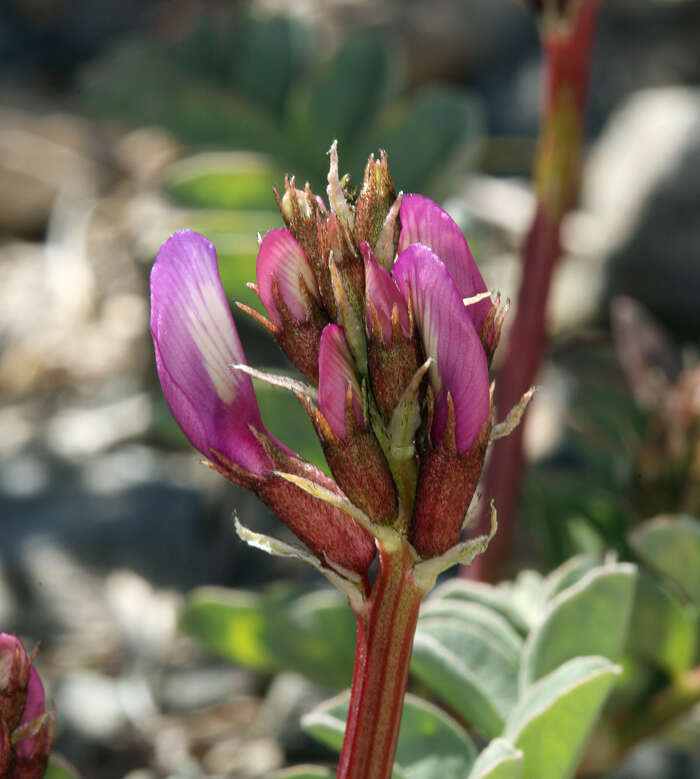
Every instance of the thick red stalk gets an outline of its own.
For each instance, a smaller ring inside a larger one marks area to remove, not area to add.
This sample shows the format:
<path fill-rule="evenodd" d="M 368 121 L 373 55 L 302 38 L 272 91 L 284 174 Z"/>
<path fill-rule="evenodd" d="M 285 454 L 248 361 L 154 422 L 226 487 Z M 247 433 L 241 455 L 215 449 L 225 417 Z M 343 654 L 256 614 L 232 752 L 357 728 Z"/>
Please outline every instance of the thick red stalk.
<path fill-rule="evenodd" d="M 542 40 L 546 63 L 545 100 L 542 125 L 535 162 L 534 181 L 537 198 L 536 214 L 523 246 L 523 272 L 514 319 L 510 329 L 506 355 L 496 383 L 495 403 L 501 418 L 511 409 L 535 381 L 546 347 L 546 306 L 555 265 L 561 250 L 560 236 L 563 217 L 575 202 L 579 183 L 581 137 L 585 112 L 592 42 L 599 0 L 580 0 L 568 28 L 543 27 Z M 489 522 L 488 498 L 495 499 L 498 510 L 499 531 L 486 551 L 464 572 L 472 578 L 494 581 L 501 577 L 512 540 L 524 466 L 523 441 L 523 424 L 509 436 L 495 443 L 487 471 L 484 492 L 485 500 L 477 532 L 486 532 Z"/>
<path fill-rule="evenodd" d="M 358 630 L 355 664 L 350 704 L 343 746 L 337 775 L 338 779 L 388 779 L 391 775 L 398 736 L 409 664 L 420 602 L 425 592 L 414 583 L 408 545 L 402 542 L 392 550 L 381 549 L 378 573 L 368 600 L 357 610 Z"/>

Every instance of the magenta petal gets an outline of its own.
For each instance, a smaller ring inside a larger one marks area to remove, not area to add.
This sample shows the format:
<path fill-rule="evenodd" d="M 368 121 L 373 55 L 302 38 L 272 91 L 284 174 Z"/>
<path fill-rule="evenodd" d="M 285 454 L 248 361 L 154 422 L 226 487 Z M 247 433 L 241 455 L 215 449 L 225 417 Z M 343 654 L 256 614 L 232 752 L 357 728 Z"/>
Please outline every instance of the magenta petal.
<path fill-rule="evenodd" d="M 32 665 L 29 670 L 29 677 L 24 710 L 18 726 L 20 727 L 36 721 L 46 712 L 46 705 L 44 689 L 38 673 Z M 37 741 L 44 738 L 43 734 L 39 737 L 35 734 L 17 742 L 15 749 L 16 757 L 19 761 L 25 761 L 32 758 L 38 745 Z"/>
<path fill-rule="evenodd" d="M 343 440 L 346 436 L 345 411 L 348 385 L 352 389 L 353 405 L 358 424 L 363 425 L 363 419 L 360 389 L 355 373 L 353 360 L 342 328 L 334 324 L 329 324 L 324 329 L 320 340 L 319 359 L 319 409 L 329 424 L 334 434 Z"/>
<path fill-rule="evenodd" d="M 363 255 L 365 266 L 365 291 L 367 302 L 372 304 L 376 312 L 385 342 L 390 343 L 392 339 L 392 312 L 395 305 L 397 307 L 401 328 L 406 338 L 410 338 L 410 329 L 408 311 L 406 301 L 388 272 L 380 265 L 367 242 L 363 242 L 360 247 Z M 371 314 L 368 307 L 366 320 L 369 331 L 371 320 Z"/>
<path fill-rule="evenodd" d="M 427 356 L 433 359 L 429 375 L 436 397 L 435 415 L 432 429 L 433 443 L 438 443 L 445 428 L 447 417 L 447 391 L 451 394 L 454 403 L 457 447 L 461 453 L 470 447 L 486 418 L 489 410 L 489 383 L 486 356 L 473 324 L 462 301 L 462 297 L 445 266 L 433 252 L 421 244 L 413 244 L 400 254 L 393 270 L 393 274 L 406 298 L 410 301 Z"/>
<path fill-rule="evenodd" d="M 453 279 L 462 298 L 472 297 L 487 291 L 487 287 L 472 255 L 466 240 L 459 227 L 443 209 L 427 197 L 416 194 L 404 195 L 400 211 L 401 230 L 399 237 L 398 249 L 400 253 L 411 244 L 420 243 L 428 247 L 442 260 Z M 467 307 L 468 313 L 478 332 L 492 305 L 490 299 L 485 299 Z"/>
<path fill-rule="evenodd" d="M 215 248 L 211 242 L 195 232 L 185 230 L 176 233 L 161 247 L 151 273 L 151 327 L 160 382 L 167 402 L 176 420 L 195 447 L 209 459 L 213 450 L 220 452 L 234 463 L 252 472 L 260 473 L 269 470 L 269 461 L 249 426 L 264 430 L 250 376 L 232 368 L 232 364 L 245 363 L 245 358 L 220 279 Z"/>
<path fill-rule="evenodd" d="M 282 327 L 282 321 L 275 302 L 274 285 L 276 280 L 281 297 L 293 316 L 299 321 L 307 321 L 309 317 L 300 283 L 301 278 L 310 293 L 320 302 L 320 298 L 315 276 L 303 251 L 289 230 L 282 228 L 270 230 L 265 236 L 260 247 L 257 260 L 256 271 L 259 294 L 269 315 L 278 327 Z"/>

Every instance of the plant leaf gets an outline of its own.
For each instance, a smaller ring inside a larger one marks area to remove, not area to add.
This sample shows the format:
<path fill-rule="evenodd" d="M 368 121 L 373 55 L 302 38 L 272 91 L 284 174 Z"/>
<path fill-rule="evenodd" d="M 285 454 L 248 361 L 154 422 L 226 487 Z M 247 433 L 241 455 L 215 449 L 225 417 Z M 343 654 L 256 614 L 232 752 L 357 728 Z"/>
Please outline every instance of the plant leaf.
<path fill-rule="evenodd" d="M 308 765 L 300 765 L 276 771 L 268 775 L 268 779 L 333 779 L 336 773 L 327 768 L 318 766 Z"/>
<path fill-rule="evenodd" d="M 523 755 L 522 751 L 515 748 L 503 738 L 496 738 L 488 744 L 486 748 L 480 753 L 467 779 L 520 779 L 522 772 Z"/>
<path fill-rule="evenodd" d="M 539 623 L 528 636 L 523 650 L 520 681 L 522 689 L 549 673 L 566 661 L 577 656 L 596 654 L 615 660 L 619 658 L 625 643 L 632 607 L 636 573 L 636 567 L 627 563 L 611 563 L 593 569 L 575 584 L 559 593 L 547 606 Z"/>
<path fill-rule="evenodd" d="M 700 609 L 700 520 L 687 516 L 659 517 L 648 522 L 636 529 L 630 536 L 630 543 L 641 559 L 645 561 L 652 569 L 672 581 L 686 597 L 694 603 L 696 608 Z"/>
<path fill-rule="evenodd" d="M 239 590 L 205 587 L 193 591 L 188 597 L 180 614 L 180 626 L 183 631 L 199 640 L 211 652 L 245 667 L 264 673 L 271 673 L 281 669 L 297 671 L 317 683 L 332 689 L 345 687 L 351 679 L 355 638 L 354 618 L 344 597 L 330 589 L 299 597 L 281 597 L 275 589 L 260 594 Z"/>
<path fill-rule="evenodd" d="M 666 590 L 657 583 L 649 574 L 642 570 L 638 574 L 627 646 L 627 651 L 652 663 L 673 675 L 693 667 L 698 651 L 699 616 L 697 610 L 681 604 Z"/>
<path fill-rule="evenodd" d="M 476 756 L 476 750 L 466 731 L 454 720 L 435 706 L 411 694 L 406 694 L 405 699 L 393 773 L 394 777 L 404 776 L 408 779 L 461 779 L 466 776 Z M 337 751 L 341 750 L 350 697 L 348 690 L 323 703 L 313 711 L 303 717 L 302 725 L 305 730 L 327 746 Z"/>
<path fill-rule="evenodd" d="M 431 595 L 431 599 L 451 599 L 479 603 L 499 613 L 506 618 L 519 634 L 526 635 L 530 628 L 524 616 L 513 604 L 508 592 L 505 588 L 493 586 L 480 582 L 468 580 L 456 576 L 437 586 Z"/>
<path fill-rule="evenodd" d="M 169 166 L 163 175 L 163 185 L 165 192 L 178 202 L 190 207 L 202 208 L 267 211 L 275 202 L 271 200 L 273 187 L 281 187 L 283 174 L 265 156 L 246 152 L 207 152 L 177 161 Z"/>
<path fill-rule="evenodd" d="M 415 676 L 473 726 L 489 737 L 499 735 L 506 716 L 517 700 L 517 681 L 519 666 L 518 636 L 501 616 L 492 611 L 487 617 L 485 607 L 454 602 L 460 613 L 469 614 L 469 618 L 425 615 L 419 619 L 413 650 L 411 669 Z"/>
<path fill-rule="evenodd" d="M 44 774 L 42 779 L 79 779 L 80 775 L 75 768 L 59 755 L 51 754 Z"/>
<path fill-rule="evenodd" d="M 602 706 L 620 669 L 605 657 L 575 657 L 528 688 L 508 718 L 502 735 L 524 753 L 522 779 L 567 779 L 572 776 L 579 761 L 584 745 Z"/>

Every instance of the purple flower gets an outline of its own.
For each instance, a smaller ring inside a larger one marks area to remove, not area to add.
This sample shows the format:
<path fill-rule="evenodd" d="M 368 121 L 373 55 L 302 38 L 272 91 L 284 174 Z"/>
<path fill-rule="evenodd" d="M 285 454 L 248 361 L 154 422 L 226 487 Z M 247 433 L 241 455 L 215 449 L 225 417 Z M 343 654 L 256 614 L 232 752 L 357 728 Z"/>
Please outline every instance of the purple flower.
<path fill-rule="evenodd" d="M 301 461 L 264 428 L 250 376 L 232 367 L 246 361 L 220 279 L 215 248 L 207 239 L 193 231 L 176 232 L 161 248 L 151 273 L 151 327 L 160 382 L 173 415 L 194 446 L 218 469 L 234 481 L 255 491 L 322 560 L 326 554 L 337 564 L 359 571 L 366 571 L 375 553 L 371 537 L 343 512 L 309 495 L 274 474 L 279 470 L 286 470 L 312 479 L 327 488 L 335 487 L 322 472 Z"/>
<path fill-rule="evenodd" d="M 271 436 L 263 425 L 250 376 L 232 367 L 246 362 L 221 283 L 213 244 L 190 230 L 177 233 L 162 246 L 151 274 L 151 324 L 159 376 L 167 402 L 185 433 L 212 466 L 234 481 L 255 491 L 320 559 L 366 574 L 374 554 L 373 537 L 322 491 L 348 499 L 375 523 L 400 527 L 423 558 L 441 554 L 457 543 L 483 462 L 492 421 L 488 367 L 501 324 L 461 230 L 439 206 L 421 195 L 396 196 L 385 156 L 369 162 L 358 201 L 349 204 L 338 177 L 337 152 L 333 146 L 328 190 L 330 211 L 308 190 L 296 190 L 292 178 L 278 202 L 287 228 L 271 230 L 262 241 L 257 262 L 257 289 L 270 320 L 255 315 L 273 334 L 289 358 L 318 389 L 317 405 L 312 391 L 297 391 L 319 434 L 334 480 L 304 461 Z M 322 489 L 309 490 L 278 475 L 293 474 Z"/>
<path fill-rule="evenodd" d="M 53 736 L 53 712 L 47 711 L 44 689 L 38 673 L 32 664 L 34 655 L 28 656 L 22 644 L 15 635 L 1 633 L 0 638 L 0 776 L 10 779 L 40 779 L 44 774 Z"/>

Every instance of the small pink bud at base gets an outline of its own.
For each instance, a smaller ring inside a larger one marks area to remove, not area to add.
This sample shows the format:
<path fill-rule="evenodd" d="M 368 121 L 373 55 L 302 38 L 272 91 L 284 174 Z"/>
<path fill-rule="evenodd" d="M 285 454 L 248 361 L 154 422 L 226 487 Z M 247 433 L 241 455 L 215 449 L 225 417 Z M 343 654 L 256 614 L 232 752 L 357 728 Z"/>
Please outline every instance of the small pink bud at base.
<path fill-rule="evenodd" d="M 14 635 L 0 633 L 0 776 L 9 779 L 41 779 L 44 775 L 53 736 L 53 712 L 47 712 L 44 690 L 38 674 L 32 664 L 33 657 L 28 657 L 20 641 Z"/>

